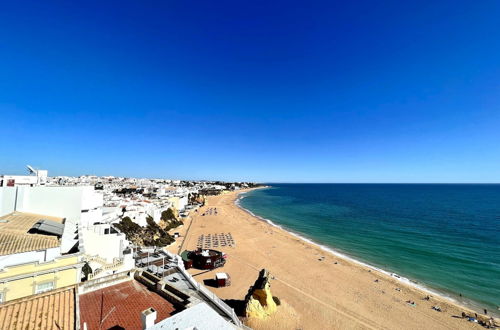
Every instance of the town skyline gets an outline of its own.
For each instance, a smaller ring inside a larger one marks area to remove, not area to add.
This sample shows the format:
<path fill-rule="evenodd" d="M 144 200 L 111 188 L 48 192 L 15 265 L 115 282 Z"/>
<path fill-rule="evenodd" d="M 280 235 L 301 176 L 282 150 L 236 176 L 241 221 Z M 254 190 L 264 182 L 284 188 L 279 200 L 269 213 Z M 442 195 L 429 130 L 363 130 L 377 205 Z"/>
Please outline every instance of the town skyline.
<path fill-rule="evenodd" d="M 86 177 L 93 177 L 104 178 L 108 177 L 119 178 L 142 179 L 177 181 L 201 181 L 214 182 L 218 181 L 223 182 L 249 182 L 267 184 L 336 184 L 334 183 L 343 184 L 500 184 L 500 181 L 495 182 L 467 181 L 458 182 L 432 181 L 420 181 L 416 182 L 408 181 L 395 182 L 387 181 L 374 181 L 370 182 L 360 181 L 348 181 L 341 179 L 338 181 L 264 181 L 236 178 L 205 178 L 201 177 L 197 178 L 187 178 L 164 175 L 157 176 L 145 175 L 141 176 L 132 174 L 132 175 L 95 174 L 93 173 L 77 173 L 69 175 L 67 174 L 54 173 L 51 171 L 50 177 L 67 177 L 71 178 Z M 13 170 L 3 170 L 4 173 L 9 173 L 12 175 L 27 175 L 26 164 Z M 38 169 L 39 167 L 34 167 Z"/>
<path fill-rule="evenodd" d="M 283 182 L 500 182 L 498 75 L 500 43 L 499 2 L 485 1 L 479 5 L 465 2 L 448 1 L 413 4 L 394 2 L 382 5 L 368 1 L 354 4 L 319 1 L 309 4 L 299 2 L 203 3 L 193 4 L 165 2 L 154 4 L 123 3 L 118 7 L 100 2 L 60 5 L 8 2 L 0 13 L 2 49 L 0 57 L 0 112 L 6 124 L 0 131 L 0 171 L 12 173 L 30 162 L 57 175 L 78 175 L 85 173 L 104 175 Z"/>

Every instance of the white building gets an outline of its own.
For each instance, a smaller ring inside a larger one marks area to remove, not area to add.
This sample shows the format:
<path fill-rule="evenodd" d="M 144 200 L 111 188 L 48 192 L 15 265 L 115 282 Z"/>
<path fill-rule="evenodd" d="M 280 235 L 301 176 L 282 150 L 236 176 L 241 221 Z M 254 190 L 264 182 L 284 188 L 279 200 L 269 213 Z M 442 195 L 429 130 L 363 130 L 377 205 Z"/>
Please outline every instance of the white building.
<path fill-rule="evenodd" d="M 46 214 L 64 219 L 64 231 L 68 233 L 62 236 L 68 238 L 62 240 L 60 246 L 61 254 L 69 251 L 76 245 L 86 260 L 90 263 L 95 275 L 104 276 L 114 272 L 128 270 L 134 267 L 133 259 L 129 251 L 129 243 L 124 234 L 118 232 L 109 224 L 115 220 L 117 212 L 107 212 L 103 218 L 103 196 L 101 192 L 96 192 L 92 186 L 24 186 L 20 185 L 12 187 L 0 187 L 0 217 L 15 212 L 22 212 L 32 214 Z"/>
<path fill-rule="evenodd" d="M 99 222 L 102 216 L 103 195 L 94 191 L 94 187 L 88 186 L 17 186 L 13 187 L 0 187 L 0 216 L 16 211 L 41 214 L 49 214 L 53 216 L 70 219 L 78 222 L 81 227 L 87 227 L 95 222 Z"/>
<path fill-rule="evenodd" d="M 37 170 L 32 167 L 28 164 L 28 170 L 33 175 L 23 175 L 25 176 L 17 175 L 4 175 L 0 176 L 0 187 L 12 187 L 22 185 L 32 186 L 43 185 L 47 184 L 48 170 Z"/>
<path fill-rule="evenodd" d="M 146 315 L 141 314 L 142 320 L 143 318 L 144 329 L 149 330 L 189 329 L 206 330 L 218 329 L 219 330 L 231 330 L 242 329 L 224 318 L 205 302 L 202 302 L 194 306 L 180 312 L 155 324 L 154 319 L 148 320 Z"/>

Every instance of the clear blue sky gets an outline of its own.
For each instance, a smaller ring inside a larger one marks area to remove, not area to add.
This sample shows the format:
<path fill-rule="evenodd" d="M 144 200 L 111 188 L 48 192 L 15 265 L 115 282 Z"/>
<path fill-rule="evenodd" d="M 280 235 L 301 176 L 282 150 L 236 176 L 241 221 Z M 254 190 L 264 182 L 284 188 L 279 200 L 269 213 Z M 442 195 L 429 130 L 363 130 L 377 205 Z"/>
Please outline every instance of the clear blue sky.
<path fill-rule="evenodd" d="M 50 175 L 76 175 L 87 174 L 150 177 L 297 182 L 500 182 L 500 0 L 469 1 L 164 1 L 82 1 L 78 5 L 63 1 L 4 1 L 0 6 L 0 173 L 24 173 L 25 163 L 49 170 Z"/>

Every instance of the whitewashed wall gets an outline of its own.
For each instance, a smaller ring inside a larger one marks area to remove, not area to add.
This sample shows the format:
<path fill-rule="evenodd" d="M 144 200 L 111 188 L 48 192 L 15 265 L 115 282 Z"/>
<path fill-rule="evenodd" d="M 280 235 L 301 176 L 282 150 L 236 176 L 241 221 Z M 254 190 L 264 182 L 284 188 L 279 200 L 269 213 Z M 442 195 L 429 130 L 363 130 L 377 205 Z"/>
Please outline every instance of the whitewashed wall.
<path fill-rule="evenodd" d="M 108 263 L 112 262 L 114 258 L 121 258 L 123 249 L 128 245 L 128 241 L 125 240 L 125 235 L 121 235 L 113 234 L 103 235 L 99 234 L 99 231 L 94 232 L 94 230 L 83 229 L 82 231 L 86 254 L 93 256 L 98 255 L 103 258 L 105 258 Z"/>
<path fill-rule="evenodd" d="M 0 216 L 2 216 L 10 213 L 14 211 L 15 203 L 16 192 L 17 188 L 15 187 L 0 187 Z"/>
<path fill-rule="evenodd" d="M 37 262 L 41 263 L 49 261 L 56 259 L 55 258 L 60 256 L 60 250 L 58 246 L 57 248 L 53 248 L 45 250 L 39 251 L 33 251 L 21 253 L 12 254 L 3 256 L 0 256 L 0 269 L 10 266 L 33 262 Z"/>

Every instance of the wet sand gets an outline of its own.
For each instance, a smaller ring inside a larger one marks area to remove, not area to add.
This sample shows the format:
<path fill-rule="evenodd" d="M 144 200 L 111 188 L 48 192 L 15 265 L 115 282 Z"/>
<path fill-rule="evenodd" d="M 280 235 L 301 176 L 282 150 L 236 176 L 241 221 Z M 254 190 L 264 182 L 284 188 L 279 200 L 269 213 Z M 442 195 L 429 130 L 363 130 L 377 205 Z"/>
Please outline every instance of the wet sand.
<path fill-rule="evenodd" d="M 257 277 L 260 269 L 267 268 L 274 277 L 271 283 L 272 293 L 282 301 L 279 311 L 266 321 L 248 321 L 248 325 L 256 329 L 485 329 L 479 325 L 460 318 L 462 311 L 474 313 L 445 299 L 434 296 L 428 301 L 423 299 L 429 294 L 377 271 L 332 254 L 285 231 L 258 219 L 234 204 L 238 196 L 237 191 L 217 196 L 208 197 L 206 205 L 197 212 L 193 212 L 183 227 L 175 231 L 179 232 L 183 236 L 168 248 L 171 252 L 180 253 L 179 249 L 196 250 L 199 235 L 231 233 L 236 245 L 215 248 L 228 254 L 227 263 L 223 268 L 207 272 L 193 269 L 188 271 L 201 283 L 214 277 L 217 271 L 230 273 L 233 285 L 223 288 L 207 287 L 223 299 L 242 300 Z M 210 208 L 217 208 L 217 215 L 200 215 Z M 437 304 L 443 312 L 437 312 L 431 308 Z M 416 302 L 416 306 L 408 305 L 407 300 Z"/>

